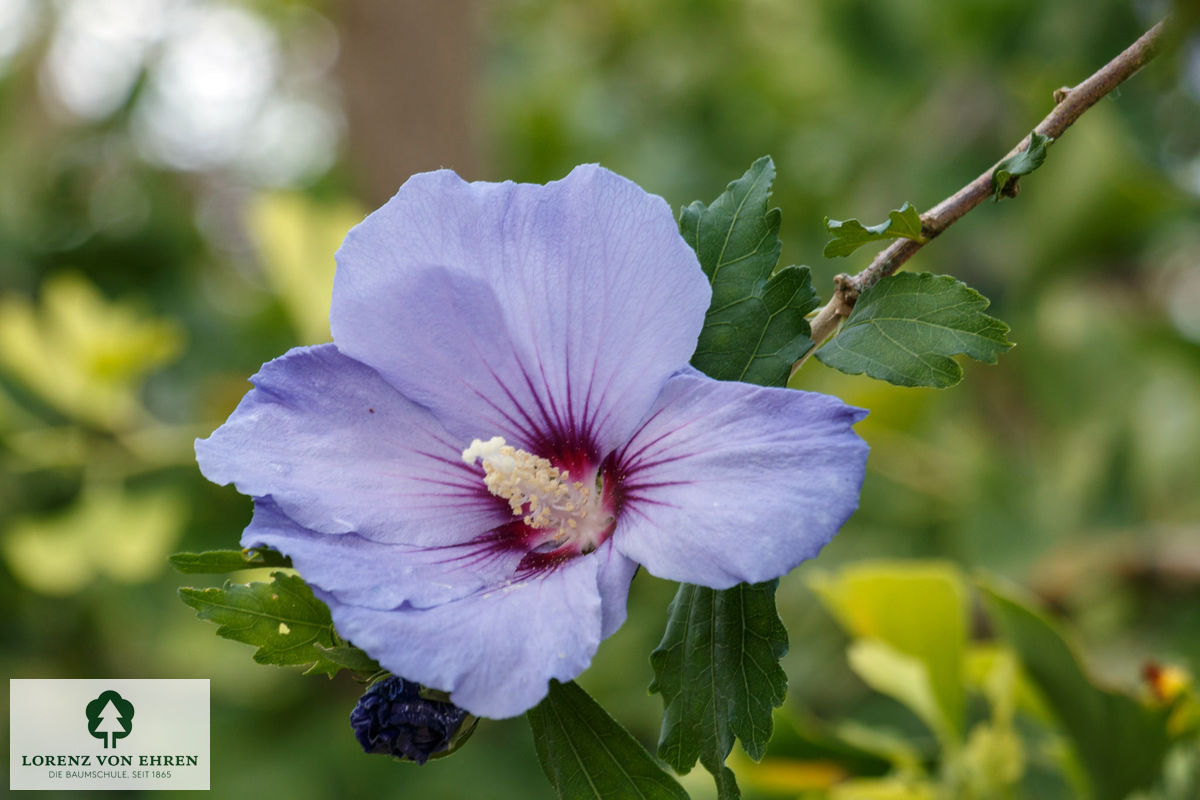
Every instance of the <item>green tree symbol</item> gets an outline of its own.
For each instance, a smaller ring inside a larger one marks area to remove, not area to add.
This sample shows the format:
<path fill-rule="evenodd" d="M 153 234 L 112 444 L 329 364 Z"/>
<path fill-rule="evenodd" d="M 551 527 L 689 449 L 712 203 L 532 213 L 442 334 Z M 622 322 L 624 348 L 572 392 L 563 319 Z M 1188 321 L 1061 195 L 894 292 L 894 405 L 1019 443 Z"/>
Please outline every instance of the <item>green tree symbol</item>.
<path fill-rule="evenodd" d="M 85 712 L 88 720 L 88 731 L 94 737 L 104 740 L 106 749 L 115 746 L 115 741 L 128 735 L 132 728 L 132 720 L 134 716 L 134 706 L 115 691 L 108 690 L 103 692 L 86 706 Z"/>

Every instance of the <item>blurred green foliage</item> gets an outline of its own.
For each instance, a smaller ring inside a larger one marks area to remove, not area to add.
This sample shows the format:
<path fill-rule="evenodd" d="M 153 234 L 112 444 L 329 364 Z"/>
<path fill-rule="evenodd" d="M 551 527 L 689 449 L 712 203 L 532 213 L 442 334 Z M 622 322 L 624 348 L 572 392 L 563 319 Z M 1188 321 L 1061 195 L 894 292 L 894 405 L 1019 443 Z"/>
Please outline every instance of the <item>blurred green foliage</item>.
<path fill-rule="evenodd" d="M 956 780 L 978 795 L 1009 785 L 1011 797 L 1070 797 L 1087 782 L 1087 760 L 1064 735 L 1020 648 L 980 644 L 981 607 L 961 599 L 949 563 L 1010 577 L 1033 590 L 1078 630 L 1087 670 L 1143 705 L 1137 687 L 1144 664 L 1200 665 L 1200 184 L 1200 87 L 1184 68 L 1196 45 L 1164 56 L 1067 132 L 1015 201 L 979 209 L 918 255 L 912 269 L 954 275 L 985 293 L 1019 345 L 994 367 L 965 363 L 966 381 L 951 390 L 904 389 L 807 365 L 791 385 L 834 393 L 872 413 L 858 428 L 873 447 L 860 510 L 817 563 L 826 572 L 865 558 L 939 558 L 938 566 L 898 567 L 865 589 L 856 568 L 833 573 L 815 594 L 801 574 L 782 580 L 777 597 L 790 638 L 788 699 L 776 719 L 776 747 L 762 764 L 732 760 L 747 797 L 824 797 L 835 780 L 834 797 L 929 798 L 929 781 Z M 167 552 L 232 548 L 251 511 L 244 497 L 204 482 L 192 463 L 191 439 L 209 433 L 235 406 L 257 366 L 294 345 L 323 341 L 333 247 L 362 211 L 347 171 L 353 150 L 327 170 L 267 180 L 287 151 L 252 135 L 239 140 L 244 158 L 171 165 L 146 145 L 148 111 L 161 88 L 150 56 L 104 113 L 79 116 L 55 99 L 46 71 L 63 4 L 38 4 L 19 46 L 0 50 L 0 454 L 0 658 L 11 677 L 211 677 L 215 791 L 222 795 L 550 798 L 523 722 L 486 723 L 455 759 L 419 769 L 360 754 L 346 720 L 361 687 L 344 675 L 331 683 L 252 663 L 250 648 L 219 640 L 178 601 Z M 906 199 L 925 209 L 981 172 L 1049 110 L 1052 90 L 1087 76 L 1154 22 L 1155 4 L 1120 0 L 971 0 L 967 2 L 831 0 L 604 0 L 587 3 L 511 0 L 479 8 L 478 137 L 493 166 L 480 179 L 551 180 L 581 161 L 601 161 L 679 206 L 716 194 L 763 152 L 774 156 L 784 264 L 811 264 L 816 291 L 827 296 L 833 273 L 865 266 L 871 246 L 836 262 L 821 259 L 825 217 L 880 219 Z M 673 586 L 641 574 L 630 598 L 630 619 L 579 682 L 646 745 L 656 740 L 661 704 L 645 692 Z M 337 3 L 197 3 L 253 15 L 285 53 L 315 30 L 313 5 L 336 21 Z M 1196 748 L 1173 747 L 1150 798 L 1184 800 L 1198 791 Z M 891 583 L 928 587 L 897 595 L 945 618 L 938 637 L 877 614 L 890 606 Z M 276 71 L 276 80 L 316 81 L 303 57 Z M 694 798 L 712 796 L 709 776 L 697 770 L 680 780 Z M 1196 726 L 1184 704 L 1170 712 L 1173 738 Z"/>
<path fill-rule="evenodd" d="M 869 686 L 901 703 L 934 734 L 937 748 L 920 755 L 920 737 L 893 762 L 893 774 L 881 778 L 856 780 L 850 796 L 885 796 L 899 782 L 919 796 L 967 798 L 1043 797 L 1049 794 L 1041 782 L 1049 778 L 1063 782 L 1057 795 L 1119 799 L 1157 784 L 1170 747 L 1196 752 L 1195 730 L 1171 729 L 1167 719 L 1184 708 L 1197 706 L 1189 680 L 1174 686 L 1170 692 L 1122 691 L 1100 687 L 1087 675 L 1063 633 L 1025 598 L 988 580 L 978 580 L 985 621 L 994 639 L 968 638 L 966 613 L 971 589 L 956 567 L 936 561 L 860 562 L 831 577 L 817 572 L 812 582 L 823 601 L 852 639 L 848 652 L 849 667 Z M 835 799 L 852 790 L 835 783 L 830 792 Z M 985 701 L 986 709 L 966 706 L 967 698 Z"/>

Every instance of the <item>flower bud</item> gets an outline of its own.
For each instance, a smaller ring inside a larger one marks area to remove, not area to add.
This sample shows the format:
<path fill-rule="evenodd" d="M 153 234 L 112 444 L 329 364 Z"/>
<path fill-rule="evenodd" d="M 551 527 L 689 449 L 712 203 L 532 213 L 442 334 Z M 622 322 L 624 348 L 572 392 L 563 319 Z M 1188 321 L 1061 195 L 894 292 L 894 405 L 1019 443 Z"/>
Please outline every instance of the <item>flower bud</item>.
<path fill-rule="evenodd" d="M 357 738 L 366 753 L 382 753 L 423 764 L 430 758 L 448 754 L 462 744 L 472 733 L 478 719 L 451 703 L 424 697 L 420 685 L 395 675 L 373 684 L 359 700 L 350 715 L 350 722 Z"/>

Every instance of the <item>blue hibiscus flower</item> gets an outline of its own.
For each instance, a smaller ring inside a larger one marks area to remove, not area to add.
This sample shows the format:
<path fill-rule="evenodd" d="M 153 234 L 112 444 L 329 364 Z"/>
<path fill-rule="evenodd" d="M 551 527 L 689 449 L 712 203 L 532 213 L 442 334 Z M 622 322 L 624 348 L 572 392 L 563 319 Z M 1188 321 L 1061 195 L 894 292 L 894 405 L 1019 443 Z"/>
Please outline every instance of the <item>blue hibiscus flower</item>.
<path fill-rule="evenodd" d="M 477 715 L 497 718 L 518 715 L 544 698 L 550 679 L 571 680 L 587 667 L 600 642 L 623 624 L 629 585 L 639 564 L 659 577 L 719 588 L 778 577 L 817 553 L 856 508 L 868 448 L 851 428 L 865 414 L 827 395 L 715 381 L 688 367 L 711 296 L 709 284 L 663 200 L 598 166 L 579 166 L 563 180 L 544 185 L 467 183 L 449 170 L 413 176 L 388 203 L 351 231 L 339 252 L 331 315 L 334 344 L 295 349 L 264 366 L 229 421 L 195 447 L 203 474 L 255 498 L 255 513 L 241 543 L 285 552 L 330 610 L 339 632 L 399 676 L 448 692 L 453 702 Z"/>

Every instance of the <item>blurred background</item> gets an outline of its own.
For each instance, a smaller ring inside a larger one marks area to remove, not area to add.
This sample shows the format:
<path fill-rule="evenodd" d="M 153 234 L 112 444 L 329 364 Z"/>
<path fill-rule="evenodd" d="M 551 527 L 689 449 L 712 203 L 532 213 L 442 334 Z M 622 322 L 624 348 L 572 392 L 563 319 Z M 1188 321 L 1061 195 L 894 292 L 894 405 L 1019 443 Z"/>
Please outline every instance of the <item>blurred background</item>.
<path fill-rule="evenodd" d="M 775 157 L 785 263 L 809 264 L 823 296 L 836 272 L 861 270 L 872 250 L 835 262 L 821 259 L 824 215 L 875 222 L 907 200 L 926 209 L 987 168 L 1051 109 L 1053 89 L 1083 80 L 1163 15 L 1161 3 L 1121 0 L 891 0 L 590 0 L 441 0 L 0 0 L 0 661 L 10 677 L 211 677 L 213 787 L 219 796 L 490 798 L 550 797 L 523 720 L 484 724 L 460 755 L 419 768 L 360 753 L 346 719 L 361 689 L 345 675 L 331 681 L 252 663 L 248 646 L 222 640 L 175 597 L 177 586 L 198 582 L 168 570 L 168 553 L 234 547 L 251 511 L 248 499 L 201 478 L 190 445 L 227 417 L 260 364 L 294 345 L 325 342 L 333 253 L 347 229 L 415 172 L 447 165 L 470 179 L 554 180 L 577 163 L 599 161 L 676 206 L 713 198 L 760 154 Z M 818 570 L 878 557 L 942 559 L 1008 577 L 1035 591 L 1078 630 L 1090 668 L 1116 685 L 1135 686 L 1146 660 L 1200 668 L 1200 46 L 1193 42 L 1153 64 L 1072 127 L 1016 200 L 980 208 L 910 262 L 911 269 L 951 274 L 982 290 L 1019 345 L 994 367 L 969 363 L 964 383 L 946 391 L 903 389 L 807 364 L 792 385 L 836 394 L 872 413 L 858 429 L 873 447 L 860 510 L 815 565 Z M 844 634 L 811 591 L 807 566 L 782 581 L 779 610 L 790 632 L 788 715 L 871 721 L 900 714 L 847 669 Z M 673 586 L 643 574 L 634 582 L 629 623 L 605 645 L 581 682 L 646 744 L 656 741 L 661 702 L 645 693 Z M 712 783 L 699 769 L 684 782 L 700 798 Z"/>

